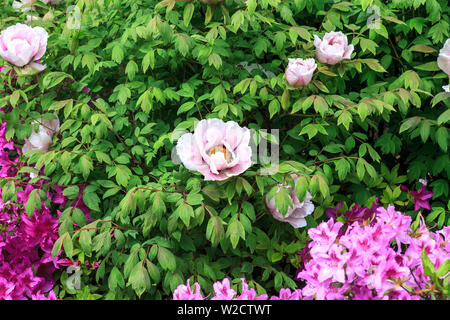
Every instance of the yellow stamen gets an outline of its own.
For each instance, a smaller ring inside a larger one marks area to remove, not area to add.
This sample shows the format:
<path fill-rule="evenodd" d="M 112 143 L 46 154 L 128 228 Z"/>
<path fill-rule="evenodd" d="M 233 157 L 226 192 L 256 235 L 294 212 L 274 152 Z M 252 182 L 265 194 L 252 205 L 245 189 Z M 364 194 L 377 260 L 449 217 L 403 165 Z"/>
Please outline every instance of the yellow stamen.
<path fill-rule="evenodd" d="M 231 153 L 223 146 L 215 146 L 209 150 L 208 155 L 210 156 L 216 153 L 217 152 L 222 152 L 224 156 L 224 158 L 227 162 L 228 164 L 231 160 Z"/>

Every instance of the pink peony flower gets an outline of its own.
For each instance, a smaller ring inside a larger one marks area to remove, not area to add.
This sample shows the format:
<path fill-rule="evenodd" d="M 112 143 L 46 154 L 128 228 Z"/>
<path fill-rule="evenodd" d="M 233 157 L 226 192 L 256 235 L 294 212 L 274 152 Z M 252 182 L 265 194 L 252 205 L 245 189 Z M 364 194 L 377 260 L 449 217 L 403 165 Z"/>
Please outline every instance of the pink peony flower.
<path fill-rule="evenodd" d="M 19 23 L 9 27 L 1 32 L 0 37 L 0 56 L 7 61 L 18 67 L 23 67 L 28 65 L 40 71 L 44 70 L 45 66 L 35 62 L 34 61 L 38 60 L 45 54 L 47 45 L 48 33 L 41 27 L 35 27 L 33 28 L 24 24 Z"/>
<path fill-rule="evenodd" d="M 298 86 L 300 85 L 304 86 L 310 83 L 315 69 L 318 67 L 314 59 L 310 58 L 311 59 L 304 59 L 298 58 L 296 59 L 289 59 L 289 63 L 285 73 L 286 79 L 290 85 L 294 86 Z"/>
<path fill-rule="evenodd" d="M 203 174 L 206 180 L 224 180 L 232 176 L 239 175 L 251 166 L 251 157 L 252 151 L 249 145 L 250 139 L 250 133 L 249 129 L 240 127 L 236 122 L 232 121 L 224 122 L 219 119 L 210 119 L 206 120 L 201 120 L 197 125 L 193 133 L 187 133 L 180 137 L 176 146 L 177 153 L 185 167 L 190 170 L 194 170 Z"/>
<path fill-rule="evenodd" d="M 437 62 L 440 69 L 442 69 L 450 78 L 450 39 L 447 39 L 442 49 L 440 49 L 439 55 L 437 59 Z"/>
<path fill-rule="evenodd" d="M 314 35 L 314 44 L 316 48 L 316 59 L 322 63 L 333 65 L 339 62 L 344 59 L 349 59 L 354 49 L 354 45 L 348 45 L 348 41 L 347 38 L 341 31 L 337 32 L 333 31 L 325 34 L 322 41 L 317 35 Z"/>
<path fill-rule="evenodd" d="M 306 216 L 311 214 L 314 210 L 314 205 L 311 201 L 312 197 L 310 193 L 307 192 L 304 200 L 300 202 L 297 196 L 295 191 L 291 187 L 287 185 L 282 185 L 289 190 L 293 207 L 290 207 L 284 216 L 277 209 L 275 203 L 275 196 L 270 199 L 266 196 L 266 204 L 275 219 L 283 222 L 287 222 L 295 228 L 299 228 L 304 227 L 307 225 L 305 218 Z M 294 175 L 291 175 L 294 180 L 296 185 L 298 181 L 298 176 Z M 277 191 L 281 190 L 279 186 Z"/>
<path fill-rule="evenodd" d="M 34 10 L 36 6 L 32 3 L 37 1 L 33 0 L 14 0 L 12 6 L 15 9 L 21 9 L 22 12 L 30 11 L 32 9 Z"/>

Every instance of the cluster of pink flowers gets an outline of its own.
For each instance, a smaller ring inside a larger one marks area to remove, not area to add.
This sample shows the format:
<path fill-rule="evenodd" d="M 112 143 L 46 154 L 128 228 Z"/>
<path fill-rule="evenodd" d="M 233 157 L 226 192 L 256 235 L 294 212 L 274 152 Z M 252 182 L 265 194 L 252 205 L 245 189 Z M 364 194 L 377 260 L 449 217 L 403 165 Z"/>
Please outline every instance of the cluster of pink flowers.
<path fill-rule="evenodd" d="M 55 268 L 50 252 L 57 237 L 57 230 L 58 226 L 57 219 L 52 216 L 49 210 L 42 201 L 41 210 L 29 218 L 23 209 L 34 186 L 28 185 L 21 191 L 17 191 L 17 200 L 14 204 L 9 201 L 4 203 L 0 196 L 0 299 L 42 299 L 46 297 L 42 294 L 47 292 L 53 287 L 54 283 L 52 275 Z M 6 123 L 0 123 L 0 178 L 14 177 L 20 164 L 18 156 L 11 159 L 10 154 L 20 155 L 20 150 L 14 146 L 13 142 L 5 140 Z M 50 292 L 47 298 L 54 298 L 54 293 Z"/>
<path fill-rule="evenodd" d="M 430 283 L 430 278 L 424 274 L 421 255 L 424 248 L 426 253 L 433 264 L 437 269 L 445 260 L 450 259 L 450 227 L 445 227 L 441 230 L 434 233 L 428 230 L 424 221 L 416 231 L 411 229 L 411 218 L 395 210 L 394 205 L 387 208 L 377 207 L 373 220 L 355 221 L 348 225 L 346 230 L 342 234 L 343 223 L 332 218 L 327 222 L 309 230 L 308 235 L 312 240 L 308 245 L 309 261 L 304 264 L 304 268 L 297 273 L 297 280 L 304 280 L 306 285 L 302 290 L 303 297 L 323 300 L 352 299 L 358 300 L 383 299 L 397 300 L 402 299 L 420 299 L 420 290 L 428 288 Z"/>
<path fill-rule="evenodd" d="M 236 291 L 231 288 L 230 280 L 226 278 L 221 281 L 216 281 L 213 285 L 214 292 L 210 300 L 268 300 L 268 294 L 257 295 L 255 289 L 249 287 L 245 279 L 241 277 L 242 286 L 241 293 L 239 296 Z M 190 280 L 188 280 L 186 285 L 182 284 L 177 287 L 173 294 L 173 300 L 203 300 L 209 297 L 204 297 L 201 293 L 200 285 L 196 282 L 194 285 L 195 289 L 193 291 L 190 285 Z M 281 289 L 279 296 L 272 296 L 269 300 L 301 300 L 301 290 L 297 289 L 292 292 L 290 289 Z"/>
<path fill-rule="evenodd" d="M 390 206 L 386 209 L 375 204 L 370 208 L 356 206 L 341 215 L 338 207 L 327 212 L 331 218 L 314 228 L 309 229 L 308 235 L 312 239 L 301 253 L 304 262 L 295 279 L 305 283 L 301 290 L 281 289 L 278 296 L 272 296 L 270 300 L 414 300 L 421 299 L 421 290 L 432 287 L 431 277 L 425 276 L 422 261 L 422 252 L 424 248 L 428 257 L 436 268 L 450 258 L 450 226 L 436 232 L 429 231 L 424 222 L 415 230 L 411 229 L 411 218 L 395 210 L 394 206 Z M 268 294 L 257 296 L 255 289 L 249 289 L 245 279 L 241 279 L 242 289 L 240 296 L 231 288 L 229 278 L 213 284 L 214 292 L 206 297 L 202 295 L 200 285 L 195 282 L 193 290 L 188 283 L 178 286 L 173 295 L 173 300 L 202 300 L 212 296 L 211 300 L 268 300 Z M 346 223 L 334 220 L 336 218 L 345 219 Z"/>
<path fill-rule="evenodd" d="M 58 237 L 58 218 L 61 212 L 56 209 L 56 217 L 42 200 L 40 210 L 36 209 L 33 215 L 29 218 L 24 209 L 30 194 L 35 188 L 40 189 L 45 182 L 41 180 L 38 184 L 28 184 L 17 181 L 16 188 L 17 199 L 13 202 L 9 201 L 3 202 L 0 188 L 0 300 L 41 299 L 57 299 L 52 289 L 54 285 L 53 272 L 61 266 L 67 265 L 67 261 L 51 255 L 51 251 L 54 243 Z M 22 151 L 15 146 L 13 142 L 5 139 L 6 123 L 0 123 L 0 178 L 14 178 L 19 168 L 22 164 L 19 159 Z M 68 199 L 62 193 L 63 187 L 56 186 L 52 191 L 46 193 L 52 204 L 64 206 Z M 78 201 L 75 201 L 73 205 L 79 208 L 88 216 L 89 210 L 83 203 L 81 189 Z"/>
<path fill-rule="evenodd" d="M 321 63 L 330 65 L 334 65 L 345 59 L 350 59 L 352 52 L 353 54 L 354 47 L 351 43 L 349 46 L 347 37 L 341 31 L 337 32 L 333 31 L 325 34 L 322 40 L 316 35 L 314 35 L 314 42 L 316 59 Z M 285 76 L 288 83 L 293 86 L 303 86 L 307 85 L 311 82 L 314 72 L 317 68 L 317 64 L 313 58 L 306 59 L 298 58 L 295 59 L 289 58 L 288 66 L 285 72 Z"/>

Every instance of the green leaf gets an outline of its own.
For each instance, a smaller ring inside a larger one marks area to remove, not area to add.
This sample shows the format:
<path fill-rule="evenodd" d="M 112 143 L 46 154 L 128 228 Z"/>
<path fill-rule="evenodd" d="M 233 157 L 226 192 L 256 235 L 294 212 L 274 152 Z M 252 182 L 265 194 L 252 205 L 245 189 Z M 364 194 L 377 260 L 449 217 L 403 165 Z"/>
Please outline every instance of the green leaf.
<path fill-rule="evenodd" d="M 218 244 L 222 239 L 224 235 L 223 221 L 220 217 L 216 216 L 211 216 L 208 222 L 206 232 L 206 236 L 211 242 L 213 246 L 214 247 L 218 245 Z"/>
<path fill-rule="evenodd" d="M 65 78 L 69 78 L 73 80 L 73 77 L 69 74 L 62 72 L 49 72 L 43 79 L 43 85 L 45 89 L 49 89 L 57 85 L 62 82 Z"/>
<path fill-rule="evenodd" d="M 83 251 L 89 255 L 91 255 L 90 254 L 92 250 L 92 243 L 91 236 L 88 230 L 82 230 L 80 233 L 79 242 L 81 247 Z"/>
<path fill-rule="evenodd" d="M 189 25 L 194 12 L 194 4 L 191 2 L 190 2 L 185 6 L 183 14 L 183 22 L 186 27 Z"/>
<path fill-rule="evenodd" d="M 87 180 L 87 178 L 92 170 L 93 170 L 93 166 L 92 161 L 88 156 L 84 155 L 80 158 L 79 162 L 79 166 L 84 179 L 85 180 Z"/>
<path fill-rule="evenodd" d="M 72 239 L 69 233 L 67 232 L 61 237 L 63 238 L 62 242 L 64 249 L 65 254 L 71 259 L 73 254 L 73 246 Z"/>
<path fill-rule="evenodd" d="M 109 275 L 108 282 L 108 288 L 113 291 L 115 291 L 118 286 L 121 288 L 124 288 L 125 284 L 125 282 L 122 274 L 119 269 L 115 266 L 114 266 L 111 271 Z"/>
<path fill-rule="evenodd" d="M 38 212 L 41 208 L 41 201 L 40 197 L 38 193 L 38 189 L 33 189 L 29 195 L 28 199 L 25 206 L 25 210 L 29 219 L 33 215 L 37 207 Z"/>
<path fill-rule="evenodd" d="M 426 253 L 426 248 L 423 248 L 421 256 L 422 258 L 422 262 L 424 270 L 425 275 L 429 276 L 434 279 L 435 279 L 436 275 L 436 271 L 431 261 L 428 257 Z"/>
<path fill-rule="evenodd" d="M 176 211 L 176 215 L 180 218 L 187 227 L 189 227 L 190 222 L 190 218 L 194 216 L 194 211 L 191 205 L 187 204 L 188 203 L 183 203 L 182 205 L 178 207 Z"/>
<path fill-rule="evenodd" d="M 99 206 L 100 202 L 100 198 L 98 196 L 95 191 L 97 187 L 92 186 L 88 186 L 84 189 L 83 194 L 83 200 L 86 206 L 92 210 L 95 211 L 100 211 L 100 207 Z"/>
<path fill-rule="evenodd" d="M 439 146 L 445 152 L 447 152 L 448 140 L 448 129 L 445 127 L 439 127 L 436 132 L 435 136 Z"/>
<path fill-rule="evenodd" d="M 226 236 L 229 237 L 233 248 L 236 248 L 240 238 L 244 239 L 245 241 L 245 230 L 242 224 L 239 220 L 235 219 L 232 223 L 229 224 L 227 229 Z"/>
<path fill-rule="evenodd" d="M 69 199 L 71 200 L 75 199 L 78 195 L 79 193 L 79 187 L 75 185 L 74 186 L 70 186 L 65 188 L 62 193 L 65 196 Z"/>
<path fill-rule="evenodd" d="M 176 261 L 175 257 L 171 251 L 159 245 L 158 246 L 158 250 L 157 257 L 158 261 L 163 269 L 166 270 L 175 271 L 176 267 Z"/>
<path fill-rule="evenodd" d="M 116 45 L 113 47 L 112 54 L 112 60 L 119 64 L 123 61 L 124 55 L 124 53 L 121 46 L 120 45 Z"/>
<path fill-rule="evenodd" d="M 440 278 L 444 276 L 450 272 L 450 259 L 445 259 L 447 260 L 443 261 L 437 270 L 436 275 Z"/>

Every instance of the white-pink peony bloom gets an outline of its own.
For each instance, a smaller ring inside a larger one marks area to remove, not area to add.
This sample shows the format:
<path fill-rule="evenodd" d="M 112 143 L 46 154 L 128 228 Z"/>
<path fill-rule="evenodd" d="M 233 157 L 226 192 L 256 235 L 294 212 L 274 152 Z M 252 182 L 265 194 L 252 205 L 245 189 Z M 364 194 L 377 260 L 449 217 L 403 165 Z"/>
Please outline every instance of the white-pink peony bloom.
<path fill-rule="evenodd" d="M 24 12 L 28 11 L 32 9 L 34 10 L 36 6 L 32 3 L 37 1 L 34 0 L 14 0 L 12 6 L 15 9 L 21 9 L 22 12 Z"/>
<path fill-rule="evenodd" d="M 48 33 L 41 27 L 31 27 L 21 23 L 11 26 L 1 32 L 0 37 L 0 56 L 7 61 L 18 67 L 23 67 L 28 65 L 36 69 L 42 71 L 46 67 L 33 61 L 40 60 L 46 51 L 48 37 Z"/>
<path fill-rule="evenodd" d="M 442 69 L 450 78 L 450 38 L 448 39 L 447 39 L 442 49 L 440 49 L 439 55 L 437 59 L 437 63 L 440 69 Z"/>
<path fill-rule="evenodd" d="M 205 180 L 224 180 L 232 176 L 239 175 L 251 166 L 251 159 L 252 151 L 249 144 L 250 140 L 250 130 L 239 126 L 236 122 L 232 121 L 225 122 L 219 119 L 209 119 L 198 122 L 193 133 L 187 133 L 180 137 L 177 143 L 176 148 L 177 153 L 185 167 L 190 170 L 198 171 L 204 175 Z"/>
<path fill-rule="evenodd" d="M 305 217 L 311 214 L 314 210 L 314 205 L 311 200 L 312 198 L 311 194 L 307 192 L 304 200 L 300 202 L 296 194 L 296 191 L 288 185 L 281 185 L 288 189 L 291 195 L 292 207 L 289 208 L 284 216 L 277 209 L 275 203 L 275 196 L 270 199 L 267 194 L 266 199 L 266 204 L 275 219 L 283 222 L 287 222 L 295 228 L 299 228 L 304 227 L 307 225 Z M 298 182 L 298 176 L 294 175 L 291 175 L 296 185 Z M 279 186 L 277 192 L 281 189 Z"/>
<path fill-rule="evenodd" d="M 24 139 L 24 145 L 22 149 L 24 153 L 31 150 L 35 150 L 39 149 L 40 150 L 47 151 L 52 143 L 52 138 L 55 133 L 59 130 L 60 123 L 58 118 L 51 120 L 46 120 L 40 119 L 37 121 L 33 121 L 33 124 L 40 123 L 39 128 L 37 132 L 33 131 L 29 138 Z"/>
<path fill-rule="evenodd" d="M 339 62 L 344 59 L 349 59 L 354 49 L 354 45 L 348 44 L 347 38 L 341 31 L 337 32 L 333 31 L 325 34 L 322 41 L 317 35 L 314 35 L 314 44 L 316 48 L 316 57 L 319 62 L 326 64 L 333 65 Z"/>
<path fill-rule="evenodd" d="M 285 73 L 286 79 L 290 85 L 294 86 L 298 86 L 300 85 L 304 86 L 310 83 L 314 72 L 317 67 L 315 60 L 311 58 L 307 59 L 300 59 L 302 58 L 292 59 L 290 57 L 288 66 Z"/>

